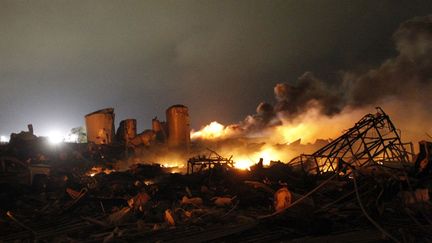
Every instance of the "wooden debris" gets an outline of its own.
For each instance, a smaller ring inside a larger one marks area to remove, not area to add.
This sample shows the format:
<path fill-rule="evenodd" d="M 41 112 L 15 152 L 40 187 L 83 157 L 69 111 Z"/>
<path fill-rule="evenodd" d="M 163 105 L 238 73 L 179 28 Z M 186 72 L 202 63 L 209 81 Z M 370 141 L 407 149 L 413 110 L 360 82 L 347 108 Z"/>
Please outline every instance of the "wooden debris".
<path fill-rule="evenodd" d="M 198 197 L 196 197 L 188 198 L 187 196 L 183 196 L 181 201 L 181 205 L 192 205 L 199 206 L 203 204 L 203 202 L 202 198 Z"/>
<path fill-rule="evenodd" d="M 173 226 L 175 226 L 175 221 L 171 210 L 170 209 L 166 209 L 168 210 L 165 210 L 164 217 L 165 220 L 168 225 Z"/>
<path fill-rule="evenodd" d="M 235 196 L 233 197 L 215 197 L 211 199 L 216 206 L 220 207 L 224 207 L 233 205 L 233 200 L 237 197 Z"/>

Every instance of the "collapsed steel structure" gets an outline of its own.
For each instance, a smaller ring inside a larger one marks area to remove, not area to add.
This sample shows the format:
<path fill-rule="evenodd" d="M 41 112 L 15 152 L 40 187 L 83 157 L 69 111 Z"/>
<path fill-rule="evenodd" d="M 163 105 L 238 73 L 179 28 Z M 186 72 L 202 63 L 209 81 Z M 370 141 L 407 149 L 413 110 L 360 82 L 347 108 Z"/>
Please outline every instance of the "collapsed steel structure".
<path fill-rule="evenodd" d="M 233 167 L 234 165 L 234 161 L 232 160 L 232 156 L 228 158 L 223 157 L 216 152 L 207 148 L 210 152 L 209 155 L 200 155 L 189 159 L 187 165 L 187 172 L 188 174 L 192 174 L 195 172 L 200 172 L 205 169 L 211 169 L 217 166 L 222 166 Z"/>
<path fill-rule="evenodd" d="M 396 129 L 389 117 L 380 107 L 377 107 L 377 113 L 373 114 L 367 114 L 351 128 L 346 131 L 342 135 L 314 153 L 309 155 L 304 154 L 293 159 L 290 164 L 301 166 L 305 172 L 320 174 L 327 172 L 333 172 L 349 174 L 352 168 L 376 166 L 395 168 L 402 166 L 411 160 L 413 148 L 411 143 L 401 143 L 400 131 Z"/>

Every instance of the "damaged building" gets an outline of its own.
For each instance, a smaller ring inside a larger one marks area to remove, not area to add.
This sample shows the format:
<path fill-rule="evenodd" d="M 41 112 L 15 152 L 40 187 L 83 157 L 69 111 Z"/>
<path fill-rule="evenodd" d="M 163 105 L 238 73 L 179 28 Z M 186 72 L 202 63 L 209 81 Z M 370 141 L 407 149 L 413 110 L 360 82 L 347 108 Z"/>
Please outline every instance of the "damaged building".
<path fill-rule="evenodd" d="M 116 132 L 115 131 L 115 116 L 113 108 L 107 108 L 93 112 L 85 116 L 85 121 L 87 132 L 87 138 L 88 142 L 98 145 L 105 144 L 113 144 L 118 143 L 133 147 L 140 146 L 140 145 L 147 146 L 154 144 L 164 144 L 174 148 L 182 148 L 187 149 L 190 144 L 190 121 L 188 108 L 183 105 L 173 105 L 166 110 L 166 121 L 159 121 L 157 117 L 152 119 L 152 129 L 148 129 L 140 133 L 137 133 L 137 121 L 134 119 L 126 119 L 121 121 Z"/>

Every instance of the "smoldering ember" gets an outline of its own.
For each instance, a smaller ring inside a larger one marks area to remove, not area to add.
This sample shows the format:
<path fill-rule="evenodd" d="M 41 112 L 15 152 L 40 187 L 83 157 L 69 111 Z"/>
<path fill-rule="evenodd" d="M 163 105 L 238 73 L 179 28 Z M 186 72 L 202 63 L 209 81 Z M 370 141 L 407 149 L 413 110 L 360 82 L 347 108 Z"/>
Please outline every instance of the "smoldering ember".
<path fill-rule="evenodd" d="M 430 199 L 432 187 L 432 15 L 429 1 L 314 1 L 129 1 L 0 1 L 0 134 L 0 242 L 432 242 L 432 205 Z"/>

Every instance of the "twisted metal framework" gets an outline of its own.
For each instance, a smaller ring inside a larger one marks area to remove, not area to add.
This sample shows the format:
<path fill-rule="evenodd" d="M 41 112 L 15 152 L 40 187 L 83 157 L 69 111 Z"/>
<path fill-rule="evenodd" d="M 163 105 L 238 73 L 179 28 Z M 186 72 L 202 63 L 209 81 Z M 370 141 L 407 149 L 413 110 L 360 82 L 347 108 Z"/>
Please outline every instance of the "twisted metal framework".
<path fill-rule="evenodd" d="M 292 160 L 289 164 L 300 164 L 305 172 L 320 174 L 326 172 L 341 172 L 348 173 L 352 167 L 378 166 L 391 167 L 398 165 L 405 164 L 411 160 L 412 151 L 412 143 L 402 143 L 398 131 L 393 124 L 388 115 L 378 106 L 376 114 L 367 114 L 351 128 L 342 135 L 314 153 L 309 155 L 302 155 Z"/>
<path fill-rule="evenodd" d="M 205 155 L 193 157 L 188 160 L 187 167 L 187 172 L 188 174 L 192 174 L 196 172 L 200 172 L 205 169 L 211 169 L 215 167 L 216 166 L 222 166 L 233 167 L 234 165 L 234 161 L 232 160 L 232 156 L 228 158 L 223 157 L 216 152 L 207 148 L 210 152 L 209 155 Z"/>

